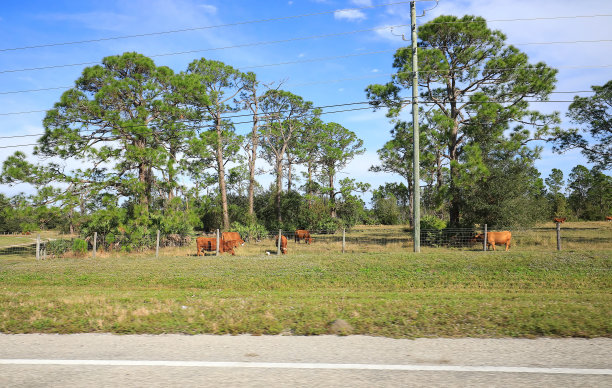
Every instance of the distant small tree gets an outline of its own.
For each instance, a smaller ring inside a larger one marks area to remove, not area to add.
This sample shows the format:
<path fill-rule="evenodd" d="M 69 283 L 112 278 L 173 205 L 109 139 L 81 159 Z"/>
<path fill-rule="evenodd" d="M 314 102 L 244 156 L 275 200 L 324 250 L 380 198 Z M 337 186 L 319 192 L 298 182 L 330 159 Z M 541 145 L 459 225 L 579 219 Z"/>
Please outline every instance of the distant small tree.
<path fill-rule="evenodd" d="M 563 173 L 560 169 L 553 168 L 549 176 L 544 180 L 548 187 L 548 191 L 549 199 L 551 206 L 551 217 L 562 217 L 566 215 L 567 209 L 567 200 L 565 196 L 562 192 L 564 186 Z"/>
<path fill-rule="evenodd" d="M 561 129 L 556 130 L 552 139 L 554 143 L 554 150 L 561 153 L 571 149 L 581 149 L 589 162 L 594 163 L 602 170 L 606 170 L 612 167 L 612 81 L 608 81 L 604 86 L 591 86 L 595 94 L 589 97 L 583 97 L 575 96 L 573 102 L 570 106 L 567 114 L 575 124 L 581 125 L 581 128 Z M 587 133 L 591 140 L 586 137 Z"/>
<path fill-rule="evenodd" d="M 342 193 L 342 189 L 338 190 L 335 184 L 337 173 L 341 170 L 356 156 L 364 153 L 363 140 L 359 139 L 355 133 L 345 128 L 339 124 L 331 122 L 324 125 L 322 129 L 319 147 L 320 152 L 318 162 L 321 168 L 320 175 L 323 186 L 321 190 L 329 195 L 330 215 L 333 219 L 336 217 L 336 208 L 335 204 L 337 195 Z"/>

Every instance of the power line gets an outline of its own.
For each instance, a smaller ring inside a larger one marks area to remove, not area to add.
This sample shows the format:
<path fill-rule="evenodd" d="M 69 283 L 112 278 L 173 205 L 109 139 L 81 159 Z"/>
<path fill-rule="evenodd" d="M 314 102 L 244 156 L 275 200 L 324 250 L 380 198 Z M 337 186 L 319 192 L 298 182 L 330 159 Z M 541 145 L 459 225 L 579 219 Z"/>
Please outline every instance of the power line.
<path fill-rule="evenodd" d="M 379 27 L 336 33 L 309 36 L 278 40 L 270 41 L 255 42 L 231 46 L 202 49 L 192 50 L 187 51 L 161 54 L 149 55 L 147 57 L 158 57 L 191 54 L 202 52 L 221 50 L 239 48 L 267 45 L 314 39 L 327 38 L 346 35 L 385 29 L 389 28 L 406 26 L 404 24 L 400 25 Z M 90 65 L 101 64 L 98 60 L 97 62 L 87 62 L 71 64 L 66 64 L 47 66 L 32 68 L 13 69 L 0 71 L 0 74 L 27 71 L 34 71 L 57 68 Z"/>
<path fill-rule="evenodd" d="M 351 78 L 331 80 L 317 82 L 297 84 L 289 84 L 292 86 L 304 86 L 317 84 L 324 83 L 332 83 L 337 82 L 357 80 L 367 78 L 377 78 L 379 77 L 398 74 L 399 73 L 389 73 L 385 74 L 381 74 L 373 76 L 369 76 L 357 78 Z M 37 110 L 17 112 L 10 112 L 0 113 L 0 116 L 5 116 L 27 114 L 46 112 L 51 109 L 46 109 L 42 110 Z M 592 93 L 592 90 L 585 90 L 581 91 L 554 91 L 550 94 L 558 94 L 565 93 L 563 94 L 584 93 Z M 227 116 L 225 118 L 239 117 L 244 116 L 249 116 L 252 114 L 245 114 L 241 115 L 237 115 Z M 339 105 L 329 105 L 325 106 L 316 107 L 315 109 L 322 109 L 322 108 L 338 106 Z M 399 74 L 409 74 L 407 72 L 403 72 Z M 33 136 L 31 135 L 20 135 L 23 136 Z M 608 65 L 608 67 L 612 67 L 612 65 Z M 5 138 L 0 136 L 0 139 Z M 344 105 L 346 104 L 339 104 Z"/>
<path fill-rule="evenodd" d="M 334 13 L 341 11 L 361 10 L 398 5 L 409 3 L 409 1 L 404 1 L 354 8 L 337 9 L 333 10 L 307 14 L 283 16 L 283 17 L 254 20 L 216 25 L 196 27 L 165 31 L 127 35 L 103 38 L 85 40 L 53 43 L 28 46 L 16 47 L 0 49 L 0 52 L 15 51 L 40 48 L 82 44 L 142 37 L 155 36 L 194 31 L 220 28 L 243 25 L 254 24 L 294 19 L 308 17 L 317 16 Z M 503 22 L 526 21 L 569 19 L 587 18 L 608 17 L 612 16 L 609 14 L 597 14 L 595 15 L 579 15 L 551 17 L 527 18 L 503 19 L 495 19 L 483 20 L 486 22 Z M 444 24 L 467 23 L 478 22 L 476 21 L 456 21 L 454 22 L 437 22 L 439 23 L 428 22 L 428 24 Z M 416 0 L 421 2 L 427 0 Z"/>
<path fill-rule="evenodd" d="M 324 57 L 303 60 L 282 62 L 278 63 L 266 64 L 242 67 L 239 67 L 238 70 L 269 67 L 286 65 L 317 62 L 320 61 L 324 61 L 350 58 L 360 56 L 372 55 L 384 53 L 388 53 L 396 51 L 394 48 L 389 50 L 382 50 L 370 52 L 353 54 L 348 54 L 340 56 Z M 34 92 L 54 90 L 61 89 L 67 89 L 73 86 L 60 86 L 58 87 L 53 87 L 37 89 L 14 91 L 0 92 L 0 95 L 13 94 Z"/>
<path fill-rule="evenodd" d="M 353 108 L 319 113 L 322 115 L 339 113 L 351 111 L 366 110 L 376 109 L 371 105 L 371 101 L 363 101 L 361 102 L 355 102 L 313 107 L 313 109 L 318 109 L 333 108 L 345 106 L 369 104 L 367 107 Z M 525 102 L 534 103 L 566 103 L 573 102 L 573 100 L 536 100 L 532 101 L 528 100 L 524 100 Z M 505 103 L 511 101 L 498 101 L 492 100 L 490 101 L 479 101 L 475 102 L 465 101 L 456 101 L 459 103 L 471 104 L 475 105 L 479 104 L 500 103 Z M 1 136 L 0 139 L 5 139 L 40 136 L 45 134 L 31 134 L 29 135 Z M 36 145 L 38 144 L 26 144 L 24 145 L 0 146 L 0 149 L 5 148 L 22 147 Z M 239 115 L 224 116 L 223 119 L 251 116 L 253 114 L 243 114 Z M 246 124 L 250 124 L 254 122 L 250 119 L 249 121 L 236 122 L 230 123 L 233 125 Z M 561 92 L 551 92 L 554 93 L 570 93 L 593 92 L 591 91 L 565 91 Z M 126 129 L 140 127 L 143 125 L 131 125 L 129 126 L 122 126 L 121 129 Z M 436 104 L 432 101 L 418 101 L 423 104 Z M 408 102 L 412 99 L 410 98 L 404 98 L 400 100 L 401 103 Z M 189 120 L 178 120 L 175 122 L 186 122 Z M 86 130 L 89 132 L 93 132 L 96 130 Z M 259 118 L 265 120 L 266 116 Z"/>
<path fill-rule="evenodd" d="M 354 54 L 349 54 L 341 56 L 329 57 L 324 57 L 299 61 L 293 61 L 242 67 L 237 68 L 240 70 L 252 68 L 258 68 L 296 64 L 348 58 L 359 56 L 371 55 L 396 51 L 395 48 L 391 50 L 383 50 L 371 52 Z M 371 75 L 362 77 L 331 80 L 323 81 L 317 81 L 310 83 L 290 84 L 293 86 L 302 86 L 347 81 L 395 75 L 399 73 L 380 73 L 382 74 Z M 73 86 L 58 86 L 58 87 L 13 91 L 0 92 L 0 95 L 15 94 L 54 90 L 71 88 Z M 606 68 L 612 67 L 612 64 L 608 65 L 590 66 L 559 66 L 554 68 L 567 69 L 583 69 Z M 5 115 L 32 113 L 38 113 L 46 110 L 38 110 L 34 111 L 9 113 L 0 113 L 0 116 Z M 418 71 L 421 73 L 444 72 L 437 70 L 432 70 L 430 71 Z M 495 69 L 505 71 L 519 69 L 521 68 L 509 68 L 507 69 Z"/>
<path fill-rule="evenodd" d="M 191 54 L 203 52 L 268 45 L 313 39 L 326 38 L 372 31 L 390 28 L 406 26 L 407 25 L 396 25 L 394 26 L 388 26 L 344 32 L 295 38 L 281 40 L 269 41 L 255 42 L 238 45 L 212 48 L 191 50 L 186 51 L 151 55 L 146 55 L 149 57 L 159 57 Z M 54 65 L 31 68 L 12 69 L 0 71 L 0 74 L 19 72 L 34 71 L 68 67 L 83 66 L 100 64 L 102 62 L 85 62 L 79 63 Z M 543 45 L 566 44 L 601 43 L 607 43 L 612 42 L 612 39 L 602 39 L 598 40 L 586 40 L 564 41 L 536 42 L 510 43 L 508 44 L 516 46 L 525 45 Z M 303 63 L 298 61 L 268 65 L 258 65 L 242 68 L 245 69 L 296 63 Z M 421 48 L 441 48 L 464 47 L 471 47 L 469 46 L 421 46 Z"/>
<path fill-rule="evenodd" d="M 313 85 L 349 81 L 360 80 L 372 78 L 378 78 L 384 76 L 391 76 L 401 74 L 411 74 L 411 72 L 384 73 L 359 77 L 330 80 L 320 81 L 315 81 L 306 83 L 288 84 L 293 87 L 306 86 Z M 560 66 L 554 69 L 587 69 L 608 68 L 612 67 L 612 64 L 608 65 L 592 66 Z M 485 69 L 491 71 L 493 70 L 498 71 L 527 70 L 537 71 L 537 68 L 517 67 L 513 68 Z M 449 70 L 419 70 L 419 74 L 426 73 L 438 73 L 445 74 L 451 71 Z M 469 69 L 461 69 L 465 71 Z"/>
<path fill-rule="evenodd" d="M 338 9 L 307 14 L 283 16 L 282 17 L 262 19 L 223 24 L 180 29 L 137 34 L 85 40 L 77 41 L 52 43 L 46 44 L 18 47 L 0 49 L 0 52 L 14 51 L 39 48 L 81 44 L 124 39 L 162 35 L 219 28 L 243 25 L 263 23 L 309 17 L 335 13 L 341 11 L 349 11 L 371 9 L 375 8 L 405 4 L 409 3 L 409 1 L 402 1 L 400 2 L 395 2 L 354 8 Z M 417 0 L 421 2 L 426 0 Z"/>
<path fill-rule="evenodd" d="M 611 17 L 612 14 L 596 14 L 594 15 L 580 15 L 564 16 L 548 17 L 526 18 L 504 19 L 488 19 L 465 21 L 460 21 L 438 22 L 425 22 L 424 24 L 432 25 L 447 24 L 464 24 L 486 22 L 503 22 L 526 21 L 556 20 L 563 19 L 571 19 L 588 18 L 607 17 Z"/>

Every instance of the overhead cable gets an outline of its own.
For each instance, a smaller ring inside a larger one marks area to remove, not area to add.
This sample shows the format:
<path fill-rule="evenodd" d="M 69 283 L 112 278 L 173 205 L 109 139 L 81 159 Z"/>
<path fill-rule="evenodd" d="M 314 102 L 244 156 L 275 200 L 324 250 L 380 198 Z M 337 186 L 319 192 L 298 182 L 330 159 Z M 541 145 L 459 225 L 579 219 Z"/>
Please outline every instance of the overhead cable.
<path fill-rule="evenodd" d="M 9 48 L 0 49 L 0 52 L 9 51 L 13 51 L 30 49 L 69 45 L 73 45 L 115 40 L 171 34 L 211 29 L 235 26 L 270 22 L 301 18 L 335 13 L 341 11 L 350 11 L 370 9 L 388 6 L 391 6 L 410 3 L 410 1 L 395 2 L 354 8 L 338 9 L 307 14 L 284 16 L 280 17 L 238 22 L 216 25 L 196 27 L 165 31 L 127 35 L 103 38 L 75 41 L 44 44 Z M 421 2 L 426 0 L 417 0 Z"/>

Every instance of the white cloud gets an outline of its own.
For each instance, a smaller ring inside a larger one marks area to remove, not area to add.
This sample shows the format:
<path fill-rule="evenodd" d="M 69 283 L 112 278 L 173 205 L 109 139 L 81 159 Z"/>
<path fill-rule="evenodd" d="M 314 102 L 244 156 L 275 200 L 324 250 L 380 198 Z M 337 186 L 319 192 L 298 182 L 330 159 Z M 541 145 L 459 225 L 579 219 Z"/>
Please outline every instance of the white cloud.
<path fill-rule="evenodd" d="M 203 4 L 203 5 L 198 6 L 202 9 L 207 13 L 214 15 L 217 13 L 217 7 L 210 5 Z"/>
<path fill-rule="evenodd" d="M 368 17 L 362 12 L 358 10 L 352 10 L 348 9 L 350 10 L 340 10 L 335 12 L 334 14 L 334 18 L 339 20 L 346 19 L 344 20 L 355 21 L 364 20 Z"/>
<path fill-rule="evenodd" d="M 375 69 L 377 68 L 373 69 L 372 70 L 373 73 L 378 73 L 379 71 L 379 69 Z"/>
<path fill-rule="evenodd" d="M 367 7 L 372 6 L 372 1 L 370 0 L 351 0 L 351 3 L 357 6 L 362 7 Z"/>

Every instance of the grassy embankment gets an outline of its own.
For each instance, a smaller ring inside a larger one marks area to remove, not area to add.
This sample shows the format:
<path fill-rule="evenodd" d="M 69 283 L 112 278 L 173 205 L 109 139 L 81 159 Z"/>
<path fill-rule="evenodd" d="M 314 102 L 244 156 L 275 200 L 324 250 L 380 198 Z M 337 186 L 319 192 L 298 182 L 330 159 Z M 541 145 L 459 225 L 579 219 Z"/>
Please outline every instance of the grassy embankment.
<path fill-rule="evenodd" d="M 345 254 L 335 253 L 300 253 L 306 246 L 290 245 L 290 254 L 285 256 L 267 255 L 259 247 L 256 254 L 247 254 L 247 247 L 239 247 L 242 256 L 195 257 L 192 252 L 155 259 L 151 253 L 127 256 L 101 254 L 96 258 L 64 258 L 37 261 L 30 257 L 0 256 L 0 333 L 43 332 L 56 333 L 95 332 L 134 333 L 233 333 L 314 335 L 330 332 L 330 323 L 341 318 L 351 325 L 352 333 L 395 337 L 454 336 L 492 337 L 579 336 L 583 337 L 612 336 L 612 250 L 545 252 L 482 252 L 461 250 L 419 254 L 390 252 Z"/>

